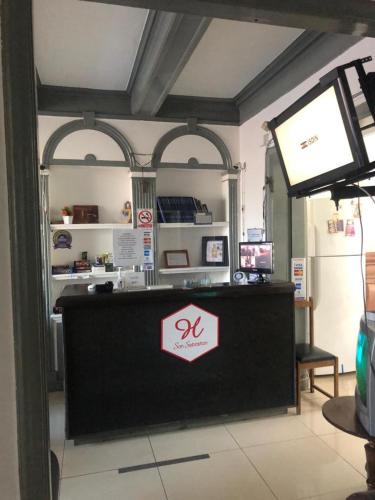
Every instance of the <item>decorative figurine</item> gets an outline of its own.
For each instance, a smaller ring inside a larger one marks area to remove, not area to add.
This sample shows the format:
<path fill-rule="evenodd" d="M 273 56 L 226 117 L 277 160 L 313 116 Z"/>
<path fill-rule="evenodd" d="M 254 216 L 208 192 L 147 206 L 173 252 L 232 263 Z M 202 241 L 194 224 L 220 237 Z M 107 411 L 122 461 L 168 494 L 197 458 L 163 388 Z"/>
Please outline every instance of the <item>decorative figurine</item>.
<path fill-rule="evenodd" d="M 132 210 L 130 201 L 128 201 L 124 203 L 124 207 L 122 211 L 122 215 L 124 216 L 124 223 L 128 224 L 132 223 Z"/>

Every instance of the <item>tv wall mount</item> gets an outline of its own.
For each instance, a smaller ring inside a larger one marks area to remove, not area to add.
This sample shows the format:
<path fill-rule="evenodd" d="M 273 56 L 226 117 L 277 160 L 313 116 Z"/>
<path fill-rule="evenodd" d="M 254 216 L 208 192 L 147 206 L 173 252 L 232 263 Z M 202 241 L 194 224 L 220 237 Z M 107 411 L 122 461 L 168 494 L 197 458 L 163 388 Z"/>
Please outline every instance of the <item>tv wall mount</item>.
<path fill-rule="evenodd" d="M 334 69 L 321 78 L 320 83 L 327 83 L 343 76 L 346 70 L 354 67 L 357 71 L 359 83 L 364 95 L 374 122 L 360 128 L 361 131 L 375 127 L 375 72 L 366 73 L 363 65 L 373 59 L 369 56 L 364 58 L 355 60 Z M 371 195 L 375 196 L 375 186 L 365 186 L 366 193 L 360 187 L 352 184 L 375 177 L 375 162 L 371 162 L 367 171 L 356 176 L 345 179 L 329 187 L 323 187 L 316 190 L 313 194 L 325 191 L 330 190 L 331 194 L 331 198 L 335 203 L 337 211 L 340 199 L 349 199 Z M 346 75 L 344 81 L 346 81 Z"/>

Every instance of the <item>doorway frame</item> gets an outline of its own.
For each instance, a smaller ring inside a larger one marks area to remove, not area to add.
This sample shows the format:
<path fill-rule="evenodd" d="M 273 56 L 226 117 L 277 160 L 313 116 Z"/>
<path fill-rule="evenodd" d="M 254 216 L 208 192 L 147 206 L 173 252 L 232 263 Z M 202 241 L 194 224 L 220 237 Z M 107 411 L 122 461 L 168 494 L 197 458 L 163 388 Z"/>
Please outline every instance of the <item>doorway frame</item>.
<path fill-rule="evenodd" d="M 11 264 L 15 354 L 17 419 L 20 489 L 21 500 L 49 500 L 51 496 L 50 484 L 49 439 L 46 370 L 46 329 L 43 305 L 38 174 L 37 125 L 37 114 L 33 49 L 32 0 L 3 0 L 1 4 L 1 27 L 6 139 L 6 163 L 9 197 L 9 218 L 12 260 Z M 284 12 L 279 1 L 279 14 L 288 22 L 287 5 Z M 109 0 L 96 0 L 105 3 L 117 3 Z M 132 3 L 139 5 L 143 2 L 139 0 Z M 159 2 L 155 0 L 156 9 Z"/>
<path fill-rule="evenodd" d="M 47 500 L 51 499 L 49 444 L 49 431 L 46 370 L 46 330 L 42 286 L 42 261 L 41 246 L 37 135 L 37 113 L 35 75 L 33 51 L 32 0 L 3 0 L 1 6 L 1 27 L 6 163 L 8 194 L 13 316 L 13 331 L 15 359 L 19 486 L 21 500 Z"/>

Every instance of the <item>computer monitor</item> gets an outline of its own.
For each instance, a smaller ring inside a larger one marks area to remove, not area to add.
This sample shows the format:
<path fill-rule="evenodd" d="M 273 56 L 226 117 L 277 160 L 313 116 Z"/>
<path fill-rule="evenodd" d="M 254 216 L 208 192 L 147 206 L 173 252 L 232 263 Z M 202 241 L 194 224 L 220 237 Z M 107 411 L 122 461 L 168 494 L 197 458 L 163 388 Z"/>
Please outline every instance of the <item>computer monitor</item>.
<path fill-rule="evenodd" d="M 273 273 L 273 242 L 239 242 L 239 253 L 240 271 L 262 275 L 263 274 L 269 274 Z"/>

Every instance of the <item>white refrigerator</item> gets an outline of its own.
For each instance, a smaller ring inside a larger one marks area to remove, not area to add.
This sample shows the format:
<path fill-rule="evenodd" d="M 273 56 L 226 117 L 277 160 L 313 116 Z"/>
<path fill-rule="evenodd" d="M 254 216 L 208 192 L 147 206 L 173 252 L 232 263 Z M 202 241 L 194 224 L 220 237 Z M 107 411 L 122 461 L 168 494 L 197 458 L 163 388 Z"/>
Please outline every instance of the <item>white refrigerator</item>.
<path fill-rule="evenodd" d="M 356 344 L 360 318 L 363 311 L 363 287 L 361 271 L 361 230 L 357 199 L 340 201 L 340 206 L 337 212 L 334 202 L 327 198 L 312 198 L 307 201 L 309 283 L 308 287 L 314 300 L 315 345 L 338 356 L 340 373 L 355 371 L 355 360 Z M 375 206 L 369 198 L 361 198 L 360 204 L 363 224 L 364 251 L 375 251 Z M 330 369 L 318 369 L 317 374 L 331 373 Z"/>

